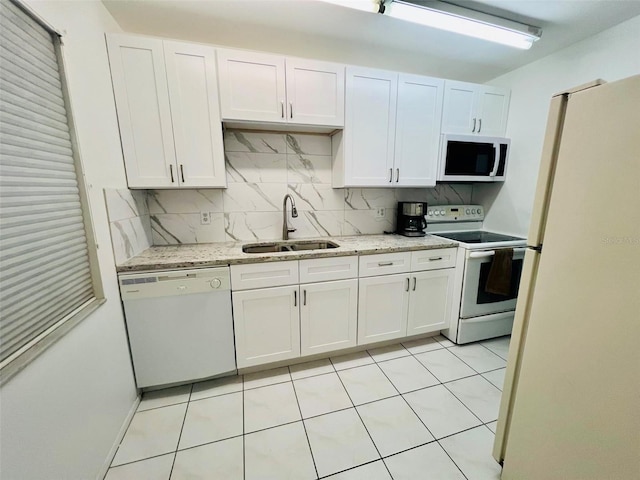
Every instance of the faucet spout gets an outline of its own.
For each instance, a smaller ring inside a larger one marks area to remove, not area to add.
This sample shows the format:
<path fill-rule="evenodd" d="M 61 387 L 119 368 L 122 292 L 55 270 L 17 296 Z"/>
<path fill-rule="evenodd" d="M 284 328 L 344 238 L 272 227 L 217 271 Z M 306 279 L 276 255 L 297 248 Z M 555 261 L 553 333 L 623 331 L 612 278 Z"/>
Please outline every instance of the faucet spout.
<path fill-rule="evenodd" d="M 290 200 L 291 204 L 291 210 L 292 218 L 297 218 L 298 214 L 293 197 L 289 194 L 286 194 L 283 201 L 283 220 L 282 239 L 287 241 L 289 237 L 289 233 L 293 232 L 297 229 L 288 227 L 287 218 L 287 200 Z"/>

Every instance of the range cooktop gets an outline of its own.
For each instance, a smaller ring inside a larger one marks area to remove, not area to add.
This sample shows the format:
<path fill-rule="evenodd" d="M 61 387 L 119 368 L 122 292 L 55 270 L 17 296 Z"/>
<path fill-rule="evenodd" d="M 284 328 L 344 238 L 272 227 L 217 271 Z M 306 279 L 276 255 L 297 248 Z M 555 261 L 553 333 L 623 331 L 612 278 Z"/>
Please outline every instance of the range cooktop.
<path fill-rule="evenodd" d="M 466 231 L 442 233 L 435 233 L 435 235 L 452 240 L 470 244 L 515 241 L 523 240 L 523 238 L 479 230 L 477 231 Z"/>

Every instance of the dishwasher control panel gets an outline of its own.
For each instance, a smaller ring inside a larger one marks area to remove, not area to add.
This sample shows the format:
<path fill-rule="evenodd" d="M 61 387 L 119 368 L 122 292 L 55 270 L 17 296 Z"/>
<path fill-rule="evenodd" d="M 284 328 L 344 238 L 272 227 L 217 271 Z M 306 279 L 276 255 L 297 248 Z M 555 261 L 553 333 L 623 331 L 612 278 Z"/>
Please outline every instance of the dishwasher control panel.
<path fill-rule="evenodd" d="M 230 290 L 230 276 L 228 267 L 219 267 L 200 269 L 165 271 L 148 273 L 128 274 L 119 274 L 119 281 L 122 300 L 141 298 L 149 298 L 212 292 Z"/>

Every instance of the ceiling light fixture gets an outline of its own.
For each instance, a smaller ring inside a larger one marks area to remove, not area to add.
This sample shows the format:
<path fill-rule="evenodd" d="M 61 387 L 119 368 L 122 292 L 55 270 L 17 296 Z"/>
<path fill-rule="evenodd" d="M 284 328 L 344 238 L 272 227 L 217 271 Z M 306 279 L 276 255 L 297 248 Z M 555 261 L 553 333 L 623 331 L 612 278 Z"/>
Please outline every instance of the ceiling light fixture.
<path fill-rule="evenodd" d="M 395 18 L 435 28 L 490 41 L 522 49 L 528 49 L 542 36 L 542 30 L 539 28 L 449 4 L 443 4 L 442 10 L 398 0 L 382 0 L 380 4 L 379 13 Z"/>

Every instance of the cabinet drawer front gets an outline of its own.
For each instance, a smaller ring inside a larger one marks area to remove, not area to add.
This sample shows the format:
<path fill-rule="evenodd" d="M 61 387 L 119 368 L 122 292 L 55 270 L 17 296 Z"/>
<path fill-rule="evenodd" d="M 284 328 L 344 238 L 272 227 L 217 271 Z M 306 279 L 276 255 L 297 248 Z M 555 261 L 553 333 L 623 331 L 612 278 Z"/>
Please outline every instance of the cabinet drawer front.
<path fill-rule="evenodd" d="M 399 252 L 395 253 L 370 255 L 364 255 L 359 258 L 359 277 L 365 277 L 408 272 L 410 270 L 411 256 L 411 252 Z"/>
<path fill-rule="evenodd" d="M 293 285 L 299 283 L 298 266 L 298 261 L 288 261 L 284 262 L 277 262 L 261 263 L 241 265 L 234 265 L 230 266 L 231 276 L 232 290 L 242 290 L 289 285 Z"/>
<path fill-rule="evenodd" d="M 299 264 L 300 279 L 300 283 L 308 283 L 322 281 L 327 281 L 340 280 L 358 277 L 358 256 L 345 256 L 343 257 L 336 257 L 315 259 L 301 260 Z"/>
<path fill-rule="evenodd" d="M 411 271 L 421 271 L 455 267 L 457 248 L 446 248 L 444 249 L 434 249 L 419 251 L 415 251 L 411 253 Z"/>

